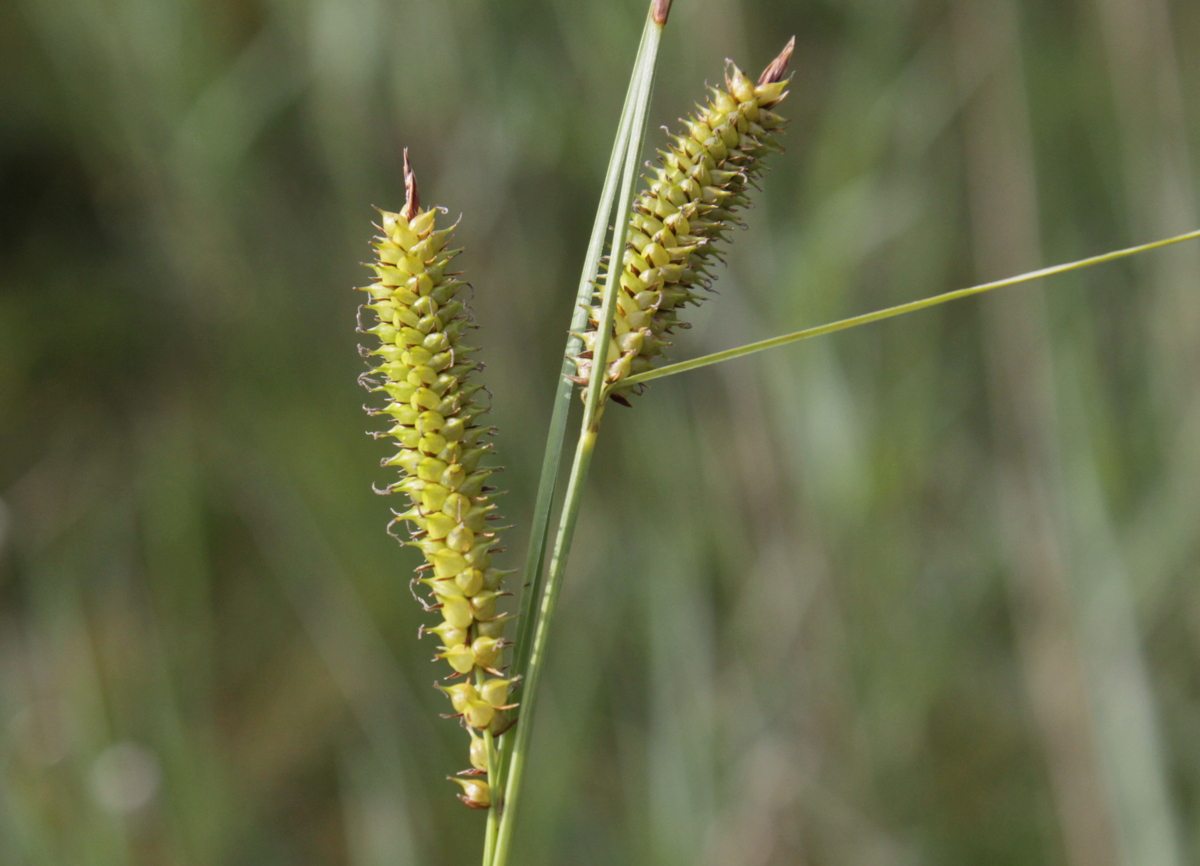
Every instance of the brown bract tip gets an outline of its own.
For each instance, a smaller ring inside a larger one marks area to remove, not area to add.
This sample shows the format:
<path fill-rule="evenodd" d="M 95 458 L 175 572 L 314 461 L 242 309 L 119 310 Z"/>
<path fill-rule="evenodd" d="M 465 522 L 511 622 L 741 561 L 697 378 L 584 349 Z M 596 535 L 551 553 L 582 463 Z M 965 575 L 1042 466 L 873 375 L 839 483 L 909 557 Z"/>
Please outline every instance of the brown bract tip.
<path fill-rule="evenodd" d="M 416 216 L 419 210 L 420 198 L 417 183 L 410 162 L 407 148 L 403 150 L 404 168 L 404 179 L 406 191 L 406 204 L 401 214 L 410 221 Z"/>
<path fill-rule="evenodd" d="M 766 68 L 758 81 L 759 86 L 775 83 L 782 80 L 786 74 L 787 68 L 795 46 L 795 36 L 793 36 L 781 52 Z"/>
<path fill-rule="evenodd" d="M 661 26 L 665 26 L 672 4 L 672 0 L 655 0 L 652 9 L 652 17 L 655 22 Z"/>

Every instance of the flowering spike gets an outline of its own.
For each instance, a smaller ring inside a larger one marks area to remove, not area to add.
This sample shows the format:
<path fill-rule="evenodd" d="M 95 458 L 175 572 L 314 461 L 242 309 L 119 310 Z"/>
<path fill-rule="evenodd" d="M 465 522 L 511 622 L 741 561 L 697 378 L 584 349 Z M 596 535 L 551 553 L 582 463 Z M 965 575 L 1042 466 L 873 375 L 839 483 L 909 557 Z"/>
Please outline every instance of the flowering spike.
<path fill-rule="evenodd" d="M 708 102 L 682 123 L 682 130 L 671 138 L 651 181 L 633 204 L 626 249 L 619 260 L 622 268 L 605 375 L 609 396 L 616 402 L 629 406 L 629 398 L 643 386 L 621 388 L 621 379 L 650 370 L 671 344 L 663 336 L 690 325 L 678 319 L 681 307 L 701 301 L 701 292 L 712 288 L 706 264 L 722 260 L 719 245 L 731 225 L 741 225 L 735 211 L 749 205 L 748 193 L 764 170 L 762 157 L 779 146 L 771 133 L 782 129 L 784 120 L 769 109 L 786 97 L 787 67 L 794 48 L 794 37 L 754 83 L 730 61 L 723 88 L 711 88 Z M 597 322 L 594 314 L 583 340 L 584 350 L 573 358 L 577 382 L 587 383 L 594 360 Z"/>
<path fill-rule="evenodd" d="M 387 396 L 383 406 L 366 409 L 371 416 L 389 416 L 390 428 L 376 436 L 394 440 L 398 449 L 382 463 L 398 469 L 400 477 L 376 493 L 405 493 L 409 506 L 393 512 L 389 533 L 397 523 L 409 523 L 412 539 L 401 543 L 419 548 L 426 559 L 413 580 L 414 595 L 427 611 L 439 613 L 442 621 L 419 631 L 441 638 L 437 658 L 447 662 L 461 682 L 439 687 L 450 697 L 455 716 L 471 729 L 496 729 L 507 723 L 507 681 L 495 672 L 503 668 L 503 625 L 508 618 L 496 609 L 506 571 L 491 566 L 492 554 L 498 552 L 492 489 L 484 484 L 496 468 L 481 465 L 493 448 L 487 439 L 495 430 L 481 421 L 488 407 L 474 398 L 487 390 L 470 379 L 482 366 L 468 358 L 474 350 L 460 341 L 472 324 L 467 306 L 457 295 L 466 284 L 447 268 L 458 251 L 447 248 L 451 229 L 436 229 L 438 208 L 423 209 L 407 148 L 404 152 L 405 206 L 398 212 L 381 211 L 380 235 L 375 239 L 374 283 L 364 288 L 371 300 L 362 308 L 374 314 L 373 323 L 361 323 L 358 330 L 378 337 L 378 347 L 363 351 L 374 367 L 359 379 L 372 391 Z M 466 781 L 461 799 L 473 808 L 487 808 L 491 801 L 487 779 Z M 433 594 L 428 602 L 415 593 L 419 583 Z M 475 683 L 488 677 L 483 698 Z"/>

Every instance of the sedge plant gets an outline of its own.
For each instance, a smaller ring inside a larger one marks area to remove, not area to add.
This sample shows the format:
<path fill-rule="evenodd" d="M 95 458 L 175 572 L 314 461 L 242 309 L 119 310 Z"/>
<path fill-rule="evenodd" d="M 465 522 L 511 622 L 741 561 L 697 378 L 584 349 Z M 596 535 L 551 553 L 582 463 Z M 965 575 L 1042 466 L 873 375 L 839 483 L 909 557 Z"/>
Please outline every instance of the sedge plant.
<path fill-rule="evenodd" d="M 450 714 L 467 732 L 467 768 L 452 778 L 465 805 L 487 811 L 483 865 L 508 866 L 511 854 L 546 650 L 597 437 L 609 401 L 628 406 L 650 381 L 965 298 L 1200 238 L 1200 230 L 933 296 L 664 366 L 672 332 L 686 327 L 685 307 L 701 302 L 714 281 L 723 246 L 763 174 L 764 158 L 778 150 L 785 122 L 777 110 L 787 93 L 793 38 L 755 79 L 730 62 L 723 79 L 666 144 L 642 191 L 634 196 L 659 45 L 670 12 L 671 0 L 654 0 L 647 15 L 579 281 L 554 403 L 526 556 L 520 569 L 502 569 L 492 559 L 500 550 L 489 459 L 493 449 L 477 364 L 463 339 L 475 325 L 460 293 L 468 283 L 449 267 L 457 251 L 448 249 L 451 227 L 437 228 L 439 208 L 422 208 L 415 175 L 405 153 L 406 202 L 398 212 L 381 212 L 366 310 L 373 321 L 359 328 L 379 341 L 363 349 L 372 366 L 360 381 L 383 399 L 368 412 L 389 419 L 375 435 L 392 440 L 397 450 L 381 462 L 398 473 L 379 493 L 400 493 L 408 500 L 389 525 L 408 524 L 411 534 L 400 541 L 421 550 L 424 560 L 412 582 L 419 602 L 438 620 L 420 631 L 437 639 L 436 659 L 450 669 L 436 686 L 448 695 Z M 582 397 L 583 411 L 565 484 L 558 478 L 576 391 Z M 519 570 L 525 587 L 516 613 L 501 611 L 505 577 Z M 505 623 L 516 618 L 515 644 L 505 639 Z"/>

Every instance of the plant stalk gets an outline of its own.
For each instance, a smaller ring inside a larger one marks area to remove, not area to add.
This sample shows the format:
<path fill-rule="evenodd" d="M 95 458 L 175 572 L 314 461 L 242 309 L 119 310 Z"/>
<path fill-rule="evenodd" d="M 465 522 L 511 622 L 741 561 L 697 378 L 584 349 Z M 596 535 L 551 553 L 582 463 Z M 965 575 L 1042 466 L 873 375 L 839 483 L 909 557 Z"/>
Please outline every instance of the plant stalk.
<path fill-rule="evenodd" d="M 586 328 L 588 319 L 584 305 L 590 301 L 604 246 L 629 137 L 629 119 L 635 100 L 638 81 L 636 74 L 631 80 L 605 180 L 578 288 L 556 392 L 533 515 L 525 569 L 527 580 L 522 595 L 518 619 L 518 631 L 511 669 L 514 676 L 522 675 L 527 667 L 531 649 L 536 601 L 540 596 L 551 515 L 575 385 L 566 377 L 574 370 L 570 359 L 584 347 L 579 334 Z M 644 36 L 635 63 L 635 70 L 640 68 L 645 46 Z M 502 737 L 502 756 L 508 754 L 511 737 Z"/>
<path fill-rule="evenodd" d="M 544 669 L 549 630 L 562 582 L 603 409 L 608 341 L 598 338 L 580 433 L 571 467 L 549 568 L 534 619 L 521 604 L 526 621 L 521 624 L 516 672 L 523 675 L 521 719 L 511 735 L 504 737 L 502 764 L 503 795 L 491 811 L 499 817 L 489 817 L 489 843 L 491 823 L 498 820 L 490 866 L 507 866 L 526 762 L 539 683 Z M 613 151 L 613 165 L 618 165 L 621 181 L 612 239 L 613 258 L 609 263 L 600 317 L 602 335 L 611 332 L 621 268 L 621 254 L 625 247 L 634 186 L 643 145 L 648 107 L 663 23 L 654 12 L 663 4 L 655 2 L 647 19 L 627 99 L 626 109 Z M 539 585 L 553 493 L 552 485 L 542 485 L 531 539 L 530 584 L 525 593 L 532 600 Z M 579 292 L 584 301 L 590 298 L 612 206 L 613 172 L 609 172 Z M 561 385 L 543 470 L 556 472 L 572 389 L 569 380 L 564 390 Z M 581 332 L 587 323 L 587 312 L 578 308 L 572 318 L 572 332 Z M 567 374 L 570 356 L 582 348 L 578 336 L 570 339 L 562 373 Z M 562 429 L 556 440 L 553 425 L 561 414 Z"/>
<path fill-rule="evenodd" d="M 559 527 L 551 560 L 549 574 L 537 613 L 538 627 L 535 632 L 528 670 L 523 690 L 522 720 L 514 729 L 510 760 L 505 779 L 504 800 L 490 866 L 507 866 L 529 745 L 533 705 L 545 663 L 545 654 L 550 622 L 556 608 L 562 577 L 581 503 L 583 490 L 596 439 L 596 430 L 583 433 L 578 441 L 568 481 Z"/>

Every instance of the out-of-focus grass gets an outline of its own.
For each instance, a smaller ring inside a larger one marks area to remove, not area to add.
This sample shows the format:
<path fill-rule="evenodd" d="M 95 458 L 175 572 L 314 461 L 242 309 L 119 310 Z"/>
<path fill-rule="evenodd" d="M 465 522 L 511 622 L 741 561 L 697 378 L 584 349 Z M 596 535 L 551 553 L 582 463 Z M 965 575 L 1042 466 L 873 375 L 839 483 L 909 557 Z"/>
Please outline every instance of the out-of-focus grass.
<path fill-rule="evenodd" d="M 465 215 L 461 227 L 504 460 L 511 552 L 521 549 L 575 275 L 644 9 L 637 3 L 21 0 L 0 7 L 0 863 L 18 865 L 463 863 L 477 856 L 482 820 L 458 805 L 442 776 L 461 768 L 462 734 L 447 722 L 406 584 L 415 559 L 382 534 L 387 505 L 368 493 L 381 452 L 363 433 L 352 318 L 372 210 L 401 200 L 399 147 L 410 146 L 428 199 Z M 522 863 L 955 864 L 1185 864 L 1200 851 L 1200 581 L 1200 422 L 1198 252 L 1177 248 L 987 301 L 963 303 L 657 383 L 633 411 L 610 410 L 562 604 L 516 855 Z M 676 0 L 651 117 L 670 124 L 731 55 L 753 68 L 799 34 L 788 143 L 709 303 L 675 350 L 684 357 L 946 289 L 1195 227 L 1196 9 L 1180 0 L 886 3 Z"/>

